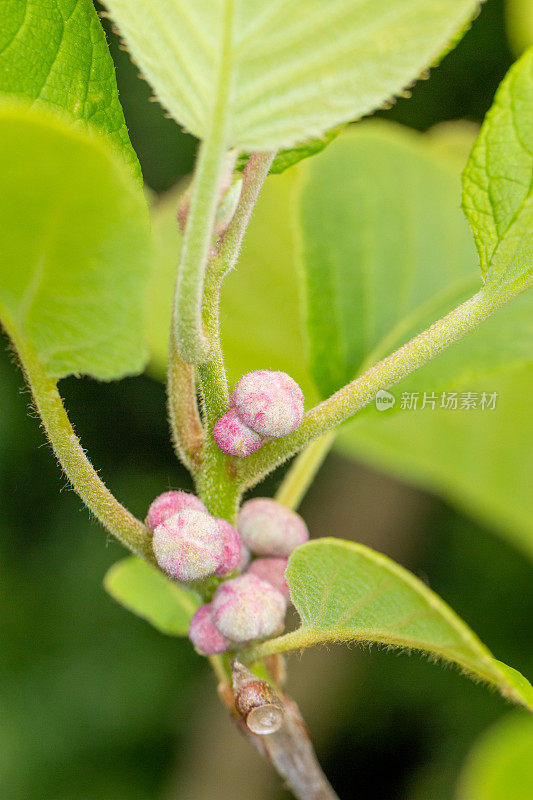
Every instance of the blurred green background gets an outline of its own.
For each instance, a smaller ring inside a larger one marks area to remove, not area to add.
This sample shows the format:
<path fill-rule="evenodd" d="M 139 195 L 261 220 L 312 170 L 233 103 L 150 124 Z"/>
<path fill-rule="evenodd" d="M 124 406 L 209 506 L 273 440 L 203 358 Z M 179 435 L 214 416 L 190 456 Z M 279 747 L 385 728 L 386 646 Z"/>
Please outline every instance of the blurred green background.
<path fill-rule="evenodd" d="M 100 584 L 108 566 L 123 553 L 104 533 L 67 488 L 33 414 L 27 415 L 29 397 L 4 339 L 0 359 L 0 554 L 3 577 L 1 598 L 0 797 L 4 800 L 241 800 L 277 800 L 286 796 L 277 780 L 233 728 L 219 704 L 208 668 L 185 641 L 165 638 L 111 601 Z M 289 690 L 295 695 L 309 724 L 323 766 L 340 796 L 396 800 L 452 800 L 456 795 L 457 776 L 474 740 L 494 721 L 510 712 L 502 700 L 451 671 L 413 657 L 357 648 L 336 647 L 291 658 Z M 533 674 L 531 562 L 500 538 L 435 497 L 332 454 L 301 509 L 314 535 L 330 533 L 360 541 L 392 556 L 430 582 L 496 654 L 531 678 Z M 111 384 L 72 379 L 62 382 L 62 392 L 79 436 L 104 480 L 133 512 L 142 517 L 154 495 L 170 486 L 190 487 L 187 475 L 175 461 L 168 438 L 163 385 L 144 376 Z M 480 122 L 513 58 L 506 35 L 502 0 L 488 0 L 470 31 L 439 68 L 382 116 L 422 130 L 444 120 L 459 118 Z M 196 143 L 166 117 L 108 29 L 126 119 L 149 186 L 161 193 L 191 171 Z M 273 491 L 281 476 L 276 475 L 265 489 Z"/>

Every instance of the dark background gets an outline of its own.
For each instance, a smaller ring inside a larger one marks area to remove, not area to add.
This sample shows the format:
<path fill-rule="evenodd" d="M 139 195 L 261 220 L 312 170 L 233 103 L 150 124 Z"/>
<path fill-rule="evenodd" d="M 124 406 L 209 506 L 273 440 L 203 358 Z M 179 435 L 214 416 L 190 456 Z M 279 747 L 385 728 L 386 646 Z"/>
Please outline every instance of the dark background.
<path fill-rule="evenodd" d="M 0 354 L 0 533 L 1 591 L 0 798 L 4 800 L 221 800 L 279 800 L 286 795 L 255 753 L 239 738 L 216 699 L 213 681 L 205 663 L 184 640 L 165 638 L 114 603 L 101 588 L 105 570 L 124 553 L 88 515 L 75 495 L 69 491 L 33 414 L 27 415 L 29 397 L 3 338 Z M 290 687 L 310 725 L 323 766 L 342 799 L 371 796 L 375 800 L 451 800 L 459 768 L 474 738 L 492 721 L 509 711 L 501 699 L 460 676 L 455 670 L 436 667 L 418 658 L 359 648 L 333 647 L 292 658 Z M 533 674 L 533 644 L 527 628 L 533 614 L 530 563 L 497 537 L 433 497 L 332 455 L 302 507 L 313 534 L 321 535 L 326 524 L 347 538 L 365 542 L 397 559 L 420 576 L 431 576 L 431 584 L 501 658 L 529 675 Z M 104 480 L 132 511 L 143 517 L 151 498 L 171 485 L 189 487 L 188 477 L 175 461 L 168 440 L 163 386 L 145 376 L 108 385 L 69 378 L 61 387 L 78 434 Z M 440 121 L 461 117 L 480 122 L 512 60 L 505 34 L 501 1 L 488 0 L 471 30 L 428 80 L 417 84 L 410 100 L 401 100 L 383 116 L 423 130 Z M 196 142 L 165 117 L 113 36 L 109 36 L 127 121 L 148 185 L 163 192 L 192 168 Z M 278 474 L 267 489 L 273 492 Z"/>

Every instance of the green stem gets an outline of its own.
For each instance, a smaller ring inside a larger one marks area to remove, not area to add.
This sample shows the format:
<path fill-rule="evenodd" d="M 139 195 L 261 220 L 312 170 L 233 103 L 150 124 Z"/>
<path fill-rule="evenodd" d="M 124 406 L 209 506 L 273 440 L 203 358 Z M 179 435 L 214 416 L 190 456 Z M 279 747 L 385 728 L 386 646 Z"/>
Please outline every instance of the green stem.
<path fill-rule="evenodd" d="M 220 345 L 218 311 L 219 307 L 219 292 L 216 286 L 211 285 L 212 291 L 206 291 L 206 301 L 204 307 L 205 328 L 208 336 L 210 357 L 206 362 L 197 366 L 203 402 L 206 431 L 201 458 L 201 466 L 197 475 L 196 482 L 198 493 L 210 512 L 218 517 L 222 517 L 233 523 L 236 516 L 240 494 L 239 487 L 235 479 L 235 460 L 220 450 L 213 439 L 213 428 L 220 417 L 227 411 L 229 403 L 229 394 L 222 350 Z"/>
<path fill-rule="evenodd" d="M 167 376 L 167 403 L 169 420 L 174 448 L 177 455 L 190 472 L 194 475 L 199 467 L 201 460 L 201 452 L 205 435 L 197 404 L 194 366 L 183 361 L 178 352 L 173 335 L 171 333 L 169 360 Z"/>
<path fill-rule="evenodd" d="M 201 363 L 209 356 L 209 342 L 202 328 L 202 309 L 205 272 L 212 241 L 216 214 L 228 146 L 228 114 L 232 67 L 233 3 L 227 1 L 226 5 L 218 84 L 214 89 L 215 103 L 209 129 L 201 144 L 196 168 L 189 211 L 182 248 L 174 301 L 174 333 L 178 351 L 184 360 L 191 363 Z"/>
<path fill-rule="evenodd" d="M 251 154 L 244 170 L 241 191 L 238 204 L 233 217 L 217 249 L 217 253 L 210 266 L 211 279 L 217 282 L 221 281 L 227 273 L 235 267 L 247 227 L 261 188 L 268 174 L 275 156 L 275 152 L 257 152 Z"/>
<path fill-rule="evenodd" d="M 303 448 L 310 442 L 350 418 L 373 399 L 377 391 L 392 386 L 436 356 L 444 349 L 460 339 L 526 287 L 525 285 L 515 285 L 504 290 L 486 287 L 393 353 L 375 365 L 364 374 L 342 388 L 329 398 L 306 413 L 300 427 L 293 433 L 281 439 L 267 443 L 240 463 L 238 477 L 243 491 L 253 486 L 278 466 Z"/>
<path fill-rule="evenodd" d="M 336 431 L 330 431 L 312 442 L 298 455 L 292 464 L 275 496 L 277 502 L 293 510 L 297 509 L 333 444 L 336 437 Z"/>
<path fill-rule="evenodd" d="M 11 337 L 17 347 L 27 382 L 30 387 L 36 407 L 53 450 L 66 476 L 81 499 L 107 530 L 135 554 L 154 564 L 155 560 L 151 545 L 151 534 L 147 527 L 118 502 L 101 480 L 87 457 L 71 424 L 58 391 L 56 381 L 48 376 L 40 363 L 30 350 L 19 343 L 16 336 L 10 331 Z"/>

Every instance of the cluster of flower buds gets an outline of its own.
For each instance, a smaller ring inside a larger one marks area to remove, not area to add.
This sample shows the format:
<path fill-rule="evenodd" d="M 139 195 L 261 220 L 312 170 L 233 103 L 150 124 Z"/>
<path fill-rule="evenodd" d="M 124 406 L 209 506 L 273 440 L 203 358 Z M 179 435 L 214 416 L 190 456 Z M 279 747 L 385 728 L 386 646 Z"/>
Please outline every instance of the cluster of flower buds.
<path fill-rule="evenodd" d="M 223 452 L 237 456 L 247 456 L 257 450 L 266 438 L 280 438 L 296 430 L 302 421 L 304 409 L 304 396 L 298 384 L 287 374 L 280 371 L 258 370 L 246 374 L 238 381 L 230 398 L 230 410 L 219 419 L 215 426 L 213 433 L 216 442 Z"/>
<path fill-rule="evenodd" d="M 168 575 L 181 581 L 190 581 L 205 578 L 211 575 L 226 575 L 237 569 L 241 563 L 245 563 L 249 553 L 244 546 L 236 529 L 224 520 L 212 517 L 198 497 L 183 491 L 169 491 L 157 497 L 151 505 L 146 520 L 147 525 L 153 532 L 152 546 L 158 564 Z"/>
<path fill-rule="evenodd" d="M 259 498 L 248 501 L 243 505 L 237 521 L 237 528 L 244 544 L 257 558 L 253 560 L 245 573 L 222 583 L 215 593 L 212 602 L 201 607 L 192 618 L 189 630 L 189 637 L 199 652 L 209 655 L 220 653 L 230 648 L 255 640 L 265 638 L 282 631 L 287 607 L 290 601 L 290 592 L 285 577 L 288 555 L 299 545 L 308 539 L 307 527 L 298 514 L 267 498 Z"/>

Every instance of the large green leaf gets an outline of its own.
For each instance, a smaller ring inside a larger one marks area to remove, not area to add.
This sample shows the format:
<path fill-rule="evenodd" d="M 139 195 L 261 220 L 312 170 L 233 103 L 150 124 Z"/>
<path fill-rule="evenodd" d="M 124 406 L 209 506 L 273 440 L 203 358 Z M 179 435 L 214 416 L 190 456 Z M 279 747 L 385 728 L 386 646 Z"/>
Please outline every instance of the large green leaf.
<path fill-rule="evenodd" d="M 194 592 L 172 581 L 154 567 L 133 555 L 114 564 L 108 571 L 104 580 L 105 589 L 118 602 L 130 611 L 146 620 L 162 633 L 174 636 L 187 636 L 190 618 L 201 604 L 199 596 Z"/>
<path fill-rule="evenodd" d="M 32 106 L 62 112 L 79 126 L 104 134 L 117 148 L 131 165 L 139 178 L 141 177 L 139 164 L 130 142 L 118 94 L 113 63 L 101 25 L 91 0 L 1 0 L 0 52 L 0 95 L 15 98 Z"/>
<path fill-rule="evenodd" d="M 0 108 L 0 317 L 18 347 L 29 347 L 49 376 L 58 378 L 73 373 L 87 373 L 105 380 L 142 370 L 147 356 L 144 341 L 144 297 L 149 266 L 147 213 L 143 193 L 128 169 L 102 141 L 42 112 L 30 112 L 9 106 Z"/>
<path fill-rule="evenodd" d="M 533 722 L 530 718 L 513 714 L 497 723 L 486 732 L 476 744 L 466 764 L 461 776 L 457 800 L 530 800 L 533 793 Z"/>
<path fill-rule="evenodd" d="M 474 267 L 475 255 L 468 226 L 456 211 L 459 194 L 457 170 L 434 149 L 432 139 L 398 127 L 378 123 L 355 127 L 335 141 L 322 156 L 307 163 L 299 199 L 299 221 L 301 260 L 305 278 L 307 317 L 311 372 L 322 395 L 327 396 L 354 377 L 365 362 L 377 361 L 476 291 L 480 280 Z"/>
<path fill-rule="evenodd" d="M 533 47 L 511 68 L 499 88 L 492 106 L 486 117 L 480 133 L 463 174 L 463 207 L 472 228 L 479 254 L 481 270 L 487 281 L 509 284 L 533 275 Z"/>
<path fill-rule="evenodd" d="M 373 0 L 298 0 L 290 5 L 281 0 L 157 0 L 105 0 L 125 39 L 132 54 L 163 104 L 178 122 L 203 139 L 215 123 L 225 125 L 226 144 L 244 151 L 287 148 L 319 135 L 337 124 L 362 116 L 397 94 L 440 56 L 473 16 L 479 4 L 474 0 L 391 0 L 377 5 Z"/>
<path fill-rule="evenodd" d="M 471 136 L 451 128 L 429 137 L 406 132 L 398 127 L 371 124 L 357 126 L 331 145 L 325 153 L 297 169 L 304 176 L 299 197 L 302 264 L 306 278 L 311 371 L 324 396 L 353 377 L 357 370 L 390 352 L 476 290 L 479 281 L 470 234 L 458 209 L 460 163 L 454 153 L 465 153 L 460 141 Z M 533 386 L 533 372 L 522 367 L 533 362 L 533 297 L 526 293 L 517 298 L 474 332 L 392 390 L 397 405 L 382 412 L 373 405 L 361 411 L 353 422 L 341 429 L 338 445 L 342 451 L 438 492 L 464 506 L 533 554 L 533 503 L 527 477 L 531 454 L 526 442 L 533 436 L 533 423 L 527 409 L 528 388 Z M 499 394 L 496 411 L 479 410 L 482 392 Z M 442 391 L 458 393 L 458 410 L 441 409 Z M 462 393 L 475 392 L 478 409 L 461 411 Z M 401 408 L 403 394 L 419 393 L 416 411 Z M 422 408 L 424 393 L 437 399 Z"/>
<path fill-rule="evenodd" d="M 469 675 L 493 685 L 507 698 L 533 711 L 533 688 L 523 676 L 495 659 L 490 652 L 443 600 L 412 574 L 388 558 L 362 545 L 335 539 L 318 539 L 297 548 L 290 558 L 286 574 L 293 602 L 301 619 L 301 625 L 296 630 L 253 648 L 254 656 L 304 648 L 320 643 L 350 641 L 382 644 L 426 653 L 432 657 L 455 663 Z"/>

